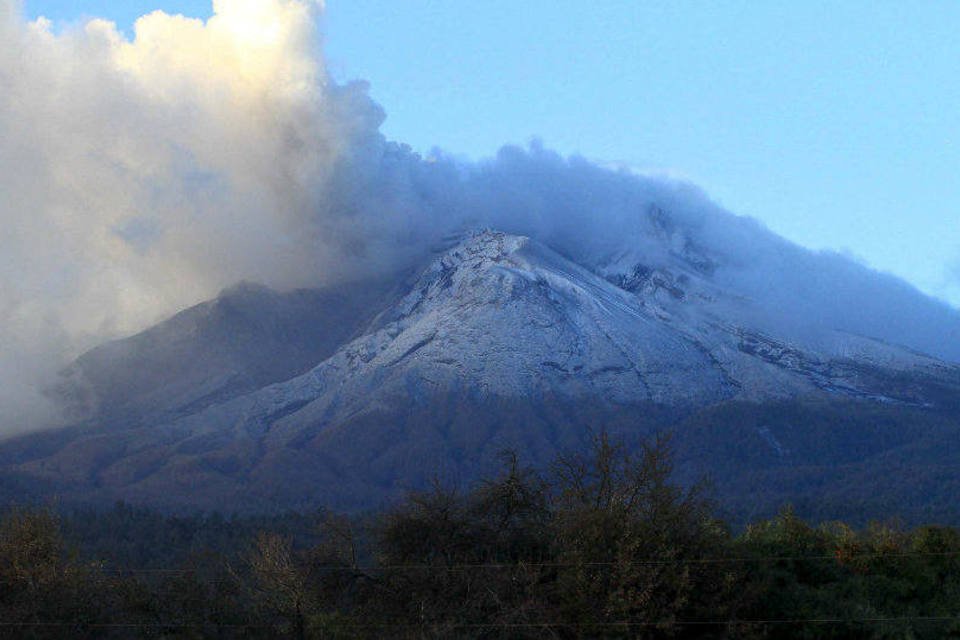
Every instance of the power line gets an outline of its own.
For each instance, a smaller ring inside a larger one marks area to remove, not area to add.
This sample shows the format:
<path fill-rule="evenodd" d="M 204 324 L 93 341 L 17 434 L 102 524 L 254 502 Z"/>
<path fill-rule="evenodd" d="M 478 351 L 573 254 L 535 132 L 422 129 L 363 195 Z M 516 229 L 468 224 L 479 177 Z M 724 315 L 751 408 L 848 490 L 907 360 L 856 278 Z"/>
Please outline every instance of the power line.
<path fill-rule="evenodd" d="M 240 629 L 273 629 L 279 625 L 265 625 L 217 623 L 212 622 L 204 624 L 188 624 L 149 622 L 135 623 L 105 623 L 54 621 L 26 621 L 22 622 L 8 621 L 0 621 L 0 627 L 13 627 L 17 628 L 26 627 L 38 627 L 61 628 L 65 627 L 78 628 L 120 628 L 124 629 L 149 628 L 199 629 L 212 627 Z"/>
<path fill-rule="evenodd" d="M 407 623 L 355 624 L 339 622 L 336 626 L 345 629 L 426 629 L 543 628 L 621 628 L 679 626 L 715 626 L 821 624 L 825 625 L 842 624 L 871 624 L 905 622 L 960 622 L 960 616 L 913 616 L 842 618 L 787 618 L 777 619 L 679 620 L 588 622 L 524 622 L 513 623 L 501 622 L 479 623 Z M 150 628 L 202 629 L 211 627 L 233 629 L 274 629 L 281 625 L 265 625 L 221 623 L 187 624 L 150 622 L 112 623 L 92 623 L 57 621 L 36 621 L 22 622 L 0 621 L 0 627 L 99 628 L 120 628 L 125 629 Z"/>
<path fill-rule="evenodd" d="M 436 627 L 453 629 L 462 628 L 586 628 L 649 627 L 673 625 L 680 626 L 717 626 L 762 625 L 817 624 L 833 624 L 905 622 L 960 622 L 960 616 L 895 616 L 890 617 L 856 618 L 801 618 L 779 619 L 683 620 L 637 621 L 587 622 L 583 623 L 569 622 L 486 623 L 455 623 L 451 624 L 437 623 L 409 624 L 343 625 L 347 628 L 365 628 L 369 629 L 388 628 L 423 628 Z"/>
<path fill-rule="evenodd" d="M 685 558 L 651 558 L 634 560 L 585 562 L 530 562 L 520 561 L 512 563 L 392 564 L 380 565 L 326 566 L 314 569 L 367 571 L 402 570 L 435 571 L 452 571 L 480 569 L 561 568 L 584 568 L 622 566 L 716 564 L 747 564 L 757 562 L 780 562 L 823 561 L 827 560 L 847 562 L 854 560 L 875 559 L 946 558 L 960 557 L 960 550 L 941 552 L 912 552 L 892 553 L 880 552 L 845 554 L 840 553 L 798 556 L 752 556 Z M 103 568 L 102 572 L 121 574 L 166 574 L 177 575 L 197 573 L 195 569 L 139 568 Z"/>

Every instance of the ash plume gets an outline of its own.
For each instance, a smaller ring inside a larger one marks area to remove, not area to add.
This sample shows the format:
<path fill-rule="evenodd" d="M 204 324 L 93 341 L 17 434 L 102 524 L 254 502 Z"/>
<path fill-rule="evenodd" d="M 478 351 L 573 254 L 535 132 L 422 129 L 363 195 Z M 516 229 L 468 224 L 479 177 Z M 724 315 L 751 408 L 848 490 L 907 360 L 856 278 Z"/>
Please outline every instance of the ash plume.
<path fill-rule="evenodd" d="M 244 279 L 277 288 L 314 287 L 397 270 L 422 257 L 440 237 L 476 226 L 529 235 L 583 260 L 629 246 L 657 262 L 664 247 L 651 239 L 641 221 L 654 204 L 718 257 L 717 279 L 779 310 L 785 322 L 824 324 L 905 344 L 960 361 L 960 321 L 956 312 L 892 277 L 880 274 L 839 255 L 808 252 L 774 235 L 757 222 L 724 212 L 696 187 L 684 182 L 611 170 L 577 157 L 564 158 L 535 143 L 526 148 L 506 147 L 494 158 L 471 165 L 439 153 L 427 159 L 379 134 L 384 115 L 362 82 L 336 84 L 325 67 L 317 24 L 322 5 L 304 0 L 214 0 L 212 17 L 205 21 L 155 12 L 139 19 L 129 40 L 111 23 L 96 19 L 58 33 L 47 20 L 26 21 L 17 2 L 0 0 L 0 222 L 0 434 L 54 425 L 59 418 L 39 391 L 72 357 L 103 340 L 129 334 Z"/>

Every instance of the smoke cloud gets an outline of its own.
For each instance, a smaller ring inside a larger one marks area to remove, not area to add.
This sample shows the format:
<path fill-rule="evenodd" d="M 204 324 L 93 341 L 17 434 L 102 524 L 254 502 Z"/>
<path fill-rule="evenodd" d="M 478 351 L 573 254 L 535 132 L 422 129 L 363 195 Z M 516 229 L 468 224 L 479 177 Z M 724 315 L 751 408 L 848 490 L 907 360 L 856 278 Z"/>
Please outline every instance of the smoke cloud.
<path fill-rule="evenodd" d="M 780 239 L 755 222 L 723 212 L 692 184 L 607 169 L 578 158 L 565 159 L 535 143 L 528 148 L 505 147 L 494 159 L 469 165 L 439 153 L 425 159 L 378 133 L 384 114 L 362 83 L 336 84 L 326 70 L 316 26 L 321 4 L 304 0 L 214 0 L 214 16 L 204 21 L 156 12 L 140 18 L 129 41 L 111 23 L 97 20 L 57 33 L 46 20 L 27 22 L 15 1 L 0 0 L 0 238 L 0 430 L 3 434 L 54 423 L 57 417 L 38 391 L 69 360 L 96 343 L 137 330 L 243 279 L 279 288 L 322 285 L 398 268 L 419 256 L 441 236 L 470 227 L 489 226 L 534 236 L 571 255 L 599 256 L 626 245 L 647 253 L 654 264 L 663 248 L 649 238 L 640 220 L 654 202 L 723 260 L 717 278 L 757 299 L 777 301 L 794 319 L 837 325 L 960 360 L 957 314 L 894 278 L 877 274 L 838 255 L 810 253 Z"/>
<path fill-rule="evenodd" d="M 325 245 L 324 190 L 337 162 L 375 133 L 383 116 L 361 85 L 335 86 L 326 75 L 314 27 L 318 4 L 288 0 L 218 0 L 207 22 L 156 12 L 138 19 L 133 40 L 128 42 L 112 23 L 96 20 L 64 33 L 54 33 L 48 21 L 24 22 L 18 4 L 0 0 L 0 177 L 2 234 L 0 238 L 0 388 L 1 424 L 19 424 L 38 404 L 38 377 L 105 337 L 128 333 L 244 277 L 276 286 L 309 285 L 326 276 L 333 256 L 316 249 Z"/>

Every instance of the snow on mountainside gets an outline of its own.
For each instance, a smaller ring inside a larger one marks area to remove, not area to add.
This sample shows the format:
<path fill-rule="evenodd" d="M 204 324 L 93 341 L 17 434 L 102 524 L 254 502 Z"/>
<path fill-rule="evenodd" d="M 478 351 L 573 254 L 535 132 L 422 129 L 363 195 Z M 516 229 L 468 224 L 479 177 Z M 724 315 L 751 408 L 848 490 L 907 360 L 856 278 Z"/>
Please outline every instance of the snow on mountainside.
<path fill-rule="evenodd" d="M 306 377 L 326 389 L 326 379 L 337 380 L 337 403 L 349 402 L 354 396 L 367 403 L 372 394 L 395 389 L 399 398 L 425 388 L 464 388 L 479 395 L 534 397 L 544 394 L 602 398 L 614 403 L 705 404 L 731 398 L 755 400 L 823 391 L 896 400 L 920 402 L 906 390 L 880 384 L 871 377 L 881 373 L 879 365 L 924 376 L 956 373 L 956 369 L 910 351 L 858 337 L 832 334 L 820 337 L 821 351 L 805 351 L 751 329 L 729 325 L 720 312 L 734 302 L 703 285 L 697 289 L 692 274 L 660 271 L 617 286 L 530 239 L 489 231 L 473 235 L 431 264 L 406 297 L 379 318 L 373 331 L 348 345 Z M 867 360 L 849 357 L 866 354 Z"/>
<path fill-rule="evenodd" d="M 369 287 L 356 298 L 385 304 L 381 313 L 347 319 L 346 311 L 373 308 L 328 297 L 315 298 L 318 308 L 305 312 L 303 291 L 292 299 L 256 291 L 236 294 L 196 309 L 149 332 L 85 356 L 75 365 L 88 379 L 99 380 L 101 397 L 131 366 L 151 369 L 111 395 L 108 405 L 124 411 L 102 412 L 73 430 L 12 441 L 0 449 L 5 472 L 49 482 L 64 495 L 80 500 L 128 499 L 170 506 L 215 506 L 228 502 L 267 508 L 329 504 L 352 509 L 423 483 L 438 466 L 472 478 L 506 446 L 545 460 L 552 451 L 580 441 L 588 427 L 619 424 L 626 429 L 658 428 L 698 408 L 739 401 L 781 401 L 800 398 L 858 399 L 907 407 L 935 407 L 945 398 L 960 397 L 960 369 L 912 351 L 861 337 L 824 329 L 793 342 L 737 321 L 754 316 L 756 302 L 715 283 L 716 259 L 651 213 L 668 250 L 652 264 L 648 256 L 623 251 L 594 264 L 578 264 L 530 238 L 491 231 L 472 233 L 434 260 L 396 296 Z M 293 336 L 294 351 L 323 359 L 307 371 L 262 370 L 258 379 L 244 372 Z M 217 337 L 216 358 L 192 365 L 196 332 Z M 230 341 L 236 327 L 247 327 L 248 340 Z M 761 447 L 769 447 L 770 429 L 760 426 Z"/>

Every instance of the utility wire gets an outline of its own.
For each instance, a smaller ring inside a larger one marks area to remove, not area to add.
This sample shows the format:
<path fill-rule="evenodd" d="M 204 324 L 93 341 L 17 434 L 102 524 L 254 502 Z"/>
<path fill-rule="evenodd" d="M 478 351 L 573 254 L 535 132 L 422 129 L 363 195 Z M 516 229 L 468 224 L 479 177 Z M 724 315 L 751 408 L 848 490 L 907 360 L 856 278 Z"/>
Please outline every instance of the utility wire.
<path fill-rule="evenodd" d="M 478 623 L 444 623 L 398 624 L 394 623 L 370 624 L 338 623 L 340 629 L 435 629 L 546 628 L 619 628 L 674 626 L 736 626 L 740 625 L 849 624 L 911 622 L 960 622 L 960 616 L 921 616 L 904 616 L 847 618 L 799 618 L 765 619 L 695 620 L 626 621 L 580 623 L 570 622 Z M 0 621 L 0 627 L 17 628 L 41 627 L 60 628 L 66 627 L 81 628 L 121 628 L 125 629 L 146 628 L 202 629 L 211 627 L 234 629 L 274 629 L 282 625 L 233 624 L 223 623 L 189 624 L 143 622 L 139 623 L 91 623 L 54 621 L 10 622 Z"/>
<path fill-rule="evenodd" d="M 719 564 L 747 564 L 757 562 L 785 562 L 830 560 L 847 562 L 852 560 L 877 559 L 942 558 L 960 557 L 960 550 L 944 552 L 912 552 L 892 553 L 878 552 L 845 554 L 841 553 L 798 556 L 749 556 L 693 558 L 653 558 L 634 560 L 586 562 L 529 562 L 521 561 L 510 563 L 394 564 L 378 565 L 325 566 L 316 569 L 373 571 L 382 570 L 455 571 L 477 569 L 548 568 L 666 565 Z M 102 572 L 122 574 L 190 574 L 199 572 L 193 569 L 139 568 L 103 568 Z"/>

